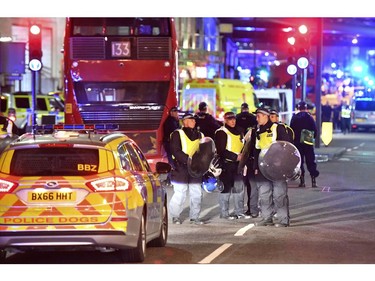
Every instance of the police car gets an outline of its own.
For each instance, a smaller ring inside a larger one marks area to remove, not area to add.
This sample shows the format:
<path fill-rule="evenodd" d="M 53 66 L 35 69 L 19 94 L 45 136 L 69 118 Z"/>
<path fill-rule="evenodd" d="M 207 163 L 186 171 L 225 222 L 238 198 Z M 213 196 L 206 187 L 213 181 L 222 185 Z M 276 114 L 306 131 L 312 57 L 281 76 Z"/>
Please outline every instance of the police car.
<path fill-rule="evenodd" d="M 114 251 L 126 262 L 142 262 L 145 257 L 147 244 L 159 247 L 166 246 L 168 231 L 167 204 L 167 194 L 161 178 L 170 171 L 170 164 L 160 162 L 156 164 L 156 172 L 152 172 L 144 155 L 135 142 L 122 133 L 110 132 L 114 126 L 102 124 L 97 126 L 77 125 L 49 125 L 38 127 L 42 130 L 24 134 L 7 146 L 0 155 L 0 260 L 5 261 L 8 252 L 17 251 L 72 249 Z M 53 126 L 53 131 L 47 132 Z"/>

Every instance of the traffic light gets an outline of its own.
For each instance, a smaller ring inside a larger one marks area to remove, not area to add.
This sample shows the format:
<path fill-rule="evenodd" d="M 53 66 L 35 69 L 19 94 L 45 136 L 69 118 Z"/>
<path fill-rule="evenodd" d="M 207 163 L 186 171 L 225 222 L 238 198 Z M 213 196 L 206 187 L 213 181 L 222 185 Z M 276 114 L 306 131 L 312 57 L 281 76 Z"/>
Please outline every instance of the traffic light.
<path fill-rule="evenodd" d="M 30 70 L 35 71 L 39 71 L 42 67 L 42 60 L 41 62 L 42 56 L 42 41 L 41 26 L 37 25 L 38 24 L 34 24 L 29 27 L 29 66 Z"/>
<path fill-rule="evenodd" d="M 309 56 L 310 42 L 309 38 L 308 29 L 305 25 L 300 25 L 298 29 L 298 35 L 296 36 L 296 40 L 295 44 L 297 55 L 297 64 L 299 68 L 303 69 L 307 67 L 309 63 Z"/>
<path fill-rule="evenodd" d="M 309 56 L 310 42 L 309 38 L 308 29 L 305 25 L 300 25 L 297 32 L 292 36 L 290 36 L 287 40 L 289 44 L 288 52 L 289 56 L 287 60 L 288 60 L 288 73 L 293 75 L 297 72 L 297 67 L 303 69 L 307 67 L 309 63 Z"/>

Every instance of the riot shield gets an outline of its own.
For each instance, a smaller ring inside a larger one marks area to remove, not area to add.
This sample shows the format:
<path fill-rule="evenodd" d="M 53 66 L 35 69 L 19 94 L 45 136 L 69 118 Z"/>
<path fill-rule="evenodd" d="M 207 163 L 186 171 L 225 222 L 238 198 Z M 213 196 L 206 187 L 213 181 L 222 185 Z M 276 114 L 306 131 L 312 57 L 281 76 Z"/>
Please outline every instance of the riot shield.
<path fill-rule="evenodd" d="M 198 178 L 204 175 L 209 169 L 211 163 L 215 156 L 216 149 L 214 141 L 209 137 L 203 137 L 193 151 L 194 151 L 193 155 L 189 159 L 187 165 L 189 174 L 193 177 Z"/>
<path fill-rule="evenodd" d="M 260 171 L 266 178 L 272 181 L 285 180 L 294 180 L 298 179 L 300 174 L 301 158 L 300 154 L 298 150 L 292 143 L 285 141 L 277 141 L 272 143 L 269 147 L 261 150 L 258 161 Z"/>
<path fill-rule="evenodd" d="M 250 146 L 252 129 L 251 127 L 248 132 L 246 134 L 244 138 L 245 142 L 242 152 L 242 157 L 240 161 L 239 160 L 238 171 L 239 174 L 243 172 L 242 171 L 249 157 L 250 151 Z"/>

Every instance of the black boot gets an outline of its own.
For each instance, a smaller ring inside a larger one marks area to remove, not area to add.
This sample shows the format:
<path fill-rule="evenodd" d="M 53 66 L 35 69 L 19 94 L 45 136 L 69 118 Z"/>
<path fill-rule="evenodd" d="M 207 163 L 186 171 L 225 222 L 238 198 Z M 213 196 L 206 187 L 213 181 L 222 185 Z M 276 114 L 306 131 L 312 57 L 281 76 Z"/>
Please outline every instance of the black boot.
<path fill-rule="evenodd" d="M 310 178 L 312 179 L 312 187 L 315 188 L 317 187 L 316 182 L 316 177 L 315 177 Z"/>
<path fill-rule="evenodd" d="M 305 183 L 304 176 L 301 176 L 300 178 L 300 182 L 299 187 L 305 187 Z"/>

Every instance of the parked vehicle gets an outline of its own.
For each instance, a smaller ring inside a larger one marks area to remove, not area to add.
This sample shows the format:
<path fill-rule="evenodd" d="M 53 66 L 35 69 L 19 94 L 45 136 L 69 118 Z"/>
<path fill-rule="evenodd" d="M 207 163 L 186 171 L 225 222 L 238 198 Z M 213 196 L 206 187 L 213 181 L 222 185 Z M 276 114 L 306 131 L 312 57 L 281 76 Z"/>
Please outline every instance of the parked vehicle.
<path fill-rule="evenodd" d="M 20 132 L 20 134 L 26 132 L 27 126 L 30 126 L 32 122 L 31 116 L 32 112 L 32 97 L 31 92 L 16 92 L 14 93 L 2 93 L 0 96 L 0 104 L 1 112 L 5 115 L 7 115 L 10 109 L 15 111 L 15 120 L 13 120 Z M 36 98 L 36 123 L 40 125 L 48 123 L 56 124 L 64 122 L 64 104 L 57 95 L 48 95 L 38 94 Z"/>
<path fill-rule="evenodd" d="M 125 262 L 142 262 L 146 254 L 146 244 L 161 247 L 166 246 L 168 231 L 167 192 L 159 176 L 168 174 L 172 166 L 161 161 L 156 164 L 157 172 L 152 172 L 148 162 L 137 144 L 127 136 L 118 132 L 111 132 L 112 125 L 100 124 L 95 126 L 83 125 L 53 125 L 54 131 L 50 132 L 52 125 L 41 126 L 37 134 L 25 133 L 7 146 L 0 155 L 0 260 L 5 260 L 7 252 L 13 251 L 50 250 L 86 250 L 117 251 Z"/>
<path fill-rule="evenodd" d="M 276 110 L 279 112 L 280 120 L 285 123 L 290 124 L 290 121 L 295 109 L 293 107 L 293 93 L 291 89 L 281 89 L 273 88 L 271 89 L 256 89 L 255 94 L 259 101 L 259 105 L 271 108 Z"/>
<path fill-rule="evenodd" d="M 239 80 L 231 79 L 225 79 L 217 78 L 215 79 L 190 79 L 185 81 L 180 99 L 180 107 L 182 111 L 186 111 L 193 112 L 197 111 L 199 103 L 203 101 L 208 104 L 208 112 L 217 119 L 222 120 L 225 112 L 230 111 L 237 113 L 241 113 L 241 104 L 245 102 L 248 103 L 250 112 L 255 112 L 258 105 L 257 97 L 254 93 L 254 89 L 251 83 L 243 82 Z"/>
<path fill-rule="evenodd" d="M 363 129 L 367 130 L 375 128 L 375 98 L 371 97 L 355 97 L 353 100 L 352 108 L 352 112 L 351 127 L 352 131 Z"/>

